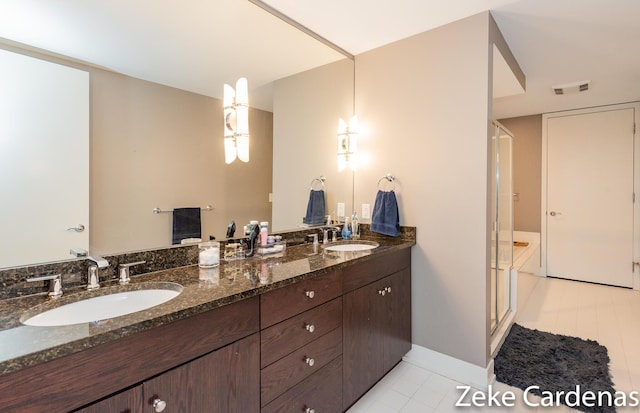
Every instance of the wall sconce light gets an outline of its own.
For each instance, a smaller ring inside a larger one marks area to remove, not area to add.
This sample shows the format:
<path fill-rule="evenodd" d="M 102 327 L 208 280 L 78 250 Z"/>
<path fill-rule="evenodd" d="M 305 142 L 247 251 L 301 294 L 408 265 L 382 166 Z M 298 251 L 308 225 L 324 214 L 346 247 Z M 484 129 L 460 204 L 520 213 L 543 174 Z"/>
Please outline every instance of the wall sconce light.
<path fill-rule="evenodd" d="M 346 167 L 350 167 L 355 172 L 357 164 L 357 150 L 358 128 L 358 123 L 357 116 L 353 116 L 348 124 L 343 119 L 339 119 L 338 130 L 338 168 L 339 172 L 343 171 Z"/>
<path fill-rule="evenodd" d="M 237 158 L 244 162 L 249 162 L 249 138 L 248 115 L 249 108 L 248 103 L 248 87 L 246 78 L 241 78 L 237 81 L 235 92 L 232 87 L 226 84 L 224 86 L 224 133 L 225 163 L 230 164 Z"/>

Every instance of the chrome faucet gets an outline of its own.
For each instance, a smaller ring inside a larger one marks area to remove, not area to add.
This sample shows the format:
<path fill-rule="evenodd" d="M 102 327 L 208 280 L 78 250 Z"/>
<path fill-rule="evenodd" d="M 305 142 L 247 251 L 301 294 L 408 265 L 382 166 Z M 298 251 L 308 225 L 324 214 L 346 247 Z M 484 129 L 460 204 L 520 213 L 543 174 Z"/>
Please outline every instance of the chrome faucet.
<path fill-rule="evenodd" d="M 48 275 L 30 278 L 26 280 L 28 282 L 49 281 L 49 291 L 48 295 L 53 298 L 57 298 L 63 294 L 62 285 L 62 281 L 61 274 L 51 274 L 53 275 Z"/>
<path fill-rule="evenodd" d="M 328 227 L 324 227 L 322 228 L 323 236 L 323 243 L 325 244 L 329 243 L 329 239 L 328 235 L 331 230 L 332 233 L 332 238 L 331 242 L 336 242 L 337 240 L 337 233 L 341 231 L 341 229 L 337 227 L 329 226 Z"/>
<path fill-rule="evenodd" d="M 95 257 L 93 256 L 88 256 L 87 259 L 94 262 L 100 270 L 108 267 L 109 265 L 108 261 L 101 257 L 96 255 Z"/>
<path fill-rule="evenodd" d="M 146 261 L 139 261 L 131 263 L 119 264 L 119 284 L 124 285 L 128 284 L 130 281 L 130 267 L 132 266 L 146 263 Z"/>

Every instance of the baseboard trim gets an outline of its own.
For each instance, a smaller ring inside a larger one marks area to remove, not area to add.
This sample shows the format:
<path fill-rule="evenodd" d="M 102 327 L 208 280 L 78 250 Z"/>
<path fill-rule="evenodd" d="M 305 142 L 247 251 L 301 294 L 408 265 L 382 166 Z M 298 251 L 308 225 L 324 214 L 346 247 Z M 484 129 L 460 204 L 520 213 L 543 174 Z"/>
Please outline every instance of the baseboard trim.
<path fill-rule="evenodd" d="M 488 385 L 495 382 L 493 359 L 490 359 L 488 366 L 484 368 L 464 361 L 426 348 L 412 343 L 412 349 L 403 357 L 403 361 L 430 371 L 437 374 L 481 390 L 487 390 Z"/>

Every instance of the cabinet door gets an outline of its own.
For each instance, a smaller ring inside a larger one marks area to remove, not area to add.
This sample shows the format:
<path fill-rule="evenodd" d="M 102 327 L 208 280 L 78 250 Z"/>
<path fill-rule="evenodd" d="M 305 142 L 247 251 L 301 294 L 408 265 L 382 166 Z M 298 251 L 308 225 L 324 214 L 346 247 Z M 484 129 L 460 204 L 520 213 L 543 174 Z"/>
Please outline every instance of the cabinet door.
<path fill-rule="evenodd" d="M 122 391 L 100 401 L 75 411 L 72 413 L 102 413 L 106 412 L 117 413 L 138 413 L 142 412 L 143 397 L 142 394 L 142 386 L 138 385 L 130 389 Z"/>
<path fill-rule="evenodd" d="M 144 412 L 153 412 L 153 400 L 160 399 L 166 403 L 167 411 L 184 413 L 205 412 L 257 412 L 260 408 L 260 395 L 259 336 L 257 333 L 167 372 L 144 383 Z"/>
<path fill-rule="evenodd" d="M 384 322 L 386 329 L 383 354 L 384 362 L 384 372 L 386 373 L 394 367 L 411 348 L 411 271 L 409 267 L 399 272 L 388 277 L 384 283 L 386 288 L 388 288 L 385 298 L 387 309 L 384 315 L 386 318 Z"/>
<path fill-rule="evenodd" d="M 386 278 L 350 292 L 343 297 L 343 385 L 343 408 L 347 408 L 367 391 L 383 374 L 383 356 L 384 335 L 383 325 L 385 306 L 385 297 L 379 293 L 385 285 Z"/>

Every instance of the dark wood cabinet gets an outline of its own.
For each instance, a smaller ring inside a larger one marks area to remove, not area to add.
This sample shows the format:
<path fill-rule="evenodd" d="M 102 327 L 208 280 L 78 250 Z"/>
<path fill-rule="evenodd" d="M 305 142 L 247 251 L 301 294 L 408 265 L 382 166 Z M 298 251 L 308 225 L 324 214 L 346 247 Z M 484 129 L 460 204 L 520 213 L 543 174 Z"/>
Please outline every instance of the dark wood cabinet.
<path fill-rule="evenodd" d="M 257 412 L 259 408 L 259 335 L 255 334 L 248 337 L 146 381 L 143 385 L 145 412 L 154 412 L 153 405 L 155 400 L 160 400 L 166 403 L 166 411 L 187 413 L 196 412 Z"/>
<path fill-rule="evenodd" d="M 342 357 L 337 357 L 328 364 L 295 386 L 290 389 L 262 408 L 262 413 L 287 413 L 296 412 L 303 413 L 313 411 L 327 413 L 338 413 L 342 411 L 342 400 L 340 396 L 342 391 Z"/>
<path fill-rule="evenodd" d="M 260 388 L 262 412 L 318 411 L 329 412 L 341 412 L 342 388 L 341 355 L 343 346 L 342 341 L 342 272 L 333 272 L 316 278 L 305 280 L 261 295 L 261 379 Z M 328 378 L 332 379 L 331 383 L 324 382 Z"/>
<path fill-rule="evenodd" d="M 130 389 L 122 391 L 102 400 L 73 412 L 76 413 L 103 413 L 107 412 L 112 413 L 136 413 L 143 412 L 143 394 L 142 385 L 137 385 Z"/>
<path fill-rule="evenodd" d="M 387 300 L 386 326 L 385 333 L 383 337 L 383 366 L 384 374 L 393 368 L 411 348 L 411 271 L 409 267 L 389 277 L 387 285 L 391 290 L 385 297 Z"/>
<path fill-rule="evenodd" d="M 401 360 L 402 356 L 411 349 L 411 290 L 411 271 L 408 267 L 400 271 L 347 293 L 343 298 L 343 340 L 344 344 L 343 355 L 343 406 L 345 410 L 350 406 Z"/>
<path fill-rule="evenodd" d="M 339 412 L 347 409 L 400 361 L 411 345 L 411 271 L 410 248 L 373 256 L 359 262 L 218 308 L 89 348 L 85 350 L 8 374 L 0 384 L 0 411 L 26 413 L 48 411 L 83 413 L 140 413 L 161 411 L 153 407 L 154 401 L 165 405 L 164 412 Z"/>
<path fill-rule="evenodd" d="M 185 413 L 200 412 L 256 412 L 260 409 L 259 380 L 259 336 L 257 333 L 161 374 L 130 389 L 122 391 L 105 399 L 78 410 L 73 413 L 139 413 L 161 411 L 155 404 L 163 404 L 167 412 Z"/>

